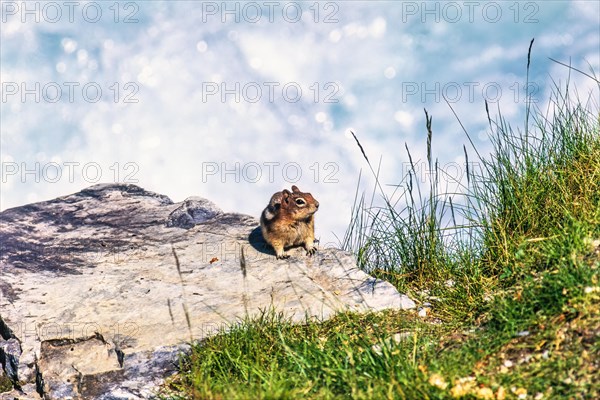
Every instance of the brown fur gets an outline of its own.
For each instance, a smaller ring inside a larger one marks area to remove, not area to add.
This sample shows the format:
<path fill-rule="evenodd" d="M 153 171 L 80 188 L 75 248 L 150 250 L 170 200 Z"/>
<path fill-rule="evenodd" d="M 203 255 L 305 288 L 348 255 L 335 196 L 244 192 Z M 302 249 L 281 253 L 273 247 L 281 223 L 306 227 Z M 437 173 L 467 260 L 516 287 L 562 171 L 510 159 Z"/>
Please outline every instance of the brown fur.
<path fill-rule="evenodd" d="M 296 186 L 292 186 L 292 193 L 286 189 L 280 192 L 276 192 L 271 198 L 269 203 L 262 213 L 260 221 L 261 229 L 264 238 L 274 249 L 278 259 L 290 257 L 284 250 L 289 247 L 302 245 L 310 256 L 318 250 L 314 245 L 315 236 L 314 231 L 314 214 L 318 209 L 320 203 L 309 193 L 303 193 Z"/>

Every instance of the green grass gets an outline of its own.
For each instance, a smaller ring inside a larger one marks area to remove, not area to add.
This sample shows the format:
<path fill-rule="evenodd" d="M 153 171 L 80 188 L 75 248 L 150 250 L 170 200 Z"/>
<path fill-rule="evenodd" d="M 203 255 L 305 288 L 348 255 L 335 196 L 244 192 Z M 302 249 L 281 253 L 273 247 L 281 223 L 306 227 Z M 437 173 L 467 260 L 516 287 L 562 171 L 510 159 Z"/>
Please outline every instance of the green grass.
<path fill-rule="evenodd" d="M 500 115 L 494 120 L 488 114 L 493 150 L 490 155 L 480 155 L 476 147 L 464 148 L 464 155 L 469 168 L 467 181 L 457 183 L 461 190 L 451 193 L 441 189 L 442 170 L 433 156 L 433 120 L 426 114 L 428 164 L 434 173 L 426 184 L 419 183 L 415 166 L 390 196 L 379 181 L 378 168 L 368 164 L 378 182 L 370 198 L 380 199 L 380 206 L 357 195 L 352 221 L 342 245 L 356 254 L 360 267 L 390 282 L 419 302 L 433 305 L 425 318 L 412 311 L 391 311 L 362 315 L 344 312 L 331 320 L 295 325 L 276 311 L 265 311 L 261 317 L 245 321 L 193 347 L 192 355 L 182 359 L 181 372 L 164 385 L 164 399 L 435 399 L 458 398 L 504 399 L 600 399 L 600 119 L 597 105 L 574 101 L 568 87 L 554 89 L 552 115 L 528 106 L 524 128 L 514 131 Z M 356 138 L 366 162 L 368 154 Z"/>
<path fill-rule="evenodd" d="M 10 391 L 13 387 L 12 381 L 4 374 L 2 374 L 4 373 L 0 374 L 0 393 Z"/>

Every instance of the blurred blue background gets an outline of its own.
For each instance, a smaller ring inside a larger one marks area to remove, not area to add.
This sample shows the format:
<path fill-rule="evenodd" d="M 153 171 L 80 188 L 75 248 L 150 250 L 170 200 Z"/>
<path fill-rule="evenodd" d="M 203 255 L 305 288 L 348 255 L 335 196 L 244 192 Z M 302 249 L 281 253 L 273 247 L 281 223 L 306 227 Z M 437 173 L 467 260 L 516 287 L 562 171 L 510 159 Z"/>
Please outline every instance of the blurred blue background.
<path fill-rule="evenodd" d="M 598 105 L 598 87 L 593 81 L 549 60 L 559 60 L 587 72 L 600 72 L 600 1 L 508 2 L 402 2 L 398 1 L 220 2 L 183 1 L 93 2 L 2 1 L 1 58 L 2 101 L 1 105 L 2 209 L 65 195 L 99 182 L 128 182 L 170 196 L 175 202 L 196 195 L 208 198 L 226 210 L 258 216 L 272 193 L 296 183 L 302 190 L 312 192 L 322 205 L 317 216 L 317 234 L 322 244 L 336 243 L 348 223 L 361 168 L 364 172 L 360 190 L 372 184 L 364 160 L 349 131 L 354 130 L 374 165 L 381 158 L 381 180 L 395 185 L 407 171 L 406 142 L 419 165 L 425 165 L 426 137 L 424 107 L 433 117 L 433 149 L 443 168 L 448 165 L 459 180 L 463 171 L 465 135 L 443 97 L 448 100 L 482 152 L 489 147 L 484 100 L 488 100 L 493 115 L 499 110 L 515 127 L 524 125 L 527 50 L 534 37 L 529 82 L 532 99 L 544 111 L 553 83 L 564 84 L 569 76 L 581 99 Z"/>

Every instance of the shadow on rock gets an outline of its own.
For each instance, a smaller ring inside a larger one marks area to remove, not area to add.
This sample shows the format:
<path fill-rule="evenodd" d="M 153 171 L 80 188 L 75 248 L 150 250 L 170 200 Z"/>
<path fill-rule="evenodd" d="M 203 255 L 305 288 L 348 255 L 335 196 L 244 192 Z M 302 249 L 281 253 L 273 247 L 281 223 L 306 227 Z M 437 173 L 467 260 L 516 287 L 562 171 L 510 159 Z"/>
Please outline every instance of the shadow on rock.
<path fill-rule="evenodd" d="M 262 235 L 260 227 L 256 227 L 248 236 L 248 240 L 253 249 L 259 253 L 275 256 L 275 253 L 271 246 L 267 244 Z"/>

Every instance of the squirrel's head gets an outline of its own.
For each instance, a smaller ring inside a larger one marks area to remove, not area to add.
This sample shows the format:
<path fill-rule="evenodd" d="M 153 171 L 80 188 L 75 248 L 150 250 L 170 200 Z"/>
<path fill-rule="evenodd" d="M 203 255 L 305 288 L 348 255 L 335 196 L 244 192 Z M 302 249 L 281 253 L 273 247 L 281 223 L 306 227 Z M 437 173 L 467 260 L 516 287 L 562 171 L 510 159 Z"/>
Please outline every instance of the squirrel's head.
<path fill-rule="evenodd" d="M 281 208 L 283 208 L 297 220 L 311 217 L 318 209 L 320 203 L 309 193 L 301 192 L 298 187 L 294 185 L 291 192 L 285 189 L 280 193 L 282 194 L 281 201 Z"/>

